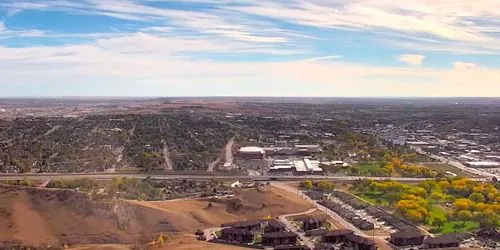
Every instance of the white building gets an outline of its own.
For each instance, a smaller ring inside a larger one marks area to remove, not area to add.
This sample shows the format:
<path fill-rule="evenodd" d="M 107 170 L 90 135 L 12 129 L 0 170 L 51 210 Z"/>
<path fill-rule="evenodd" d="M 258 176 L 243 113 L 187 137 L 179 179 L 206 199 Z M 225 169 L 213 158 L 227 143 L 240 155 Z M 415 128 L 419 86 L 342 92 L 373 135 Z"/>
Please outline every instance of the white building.
<path fill-rule="evenodd" d="M 243 147 L 239 149 L 238 154 L 239 157 L 249 159 L 262 159 L 264 158 L 265 152 L 263 148 L 257 147 Z"/>

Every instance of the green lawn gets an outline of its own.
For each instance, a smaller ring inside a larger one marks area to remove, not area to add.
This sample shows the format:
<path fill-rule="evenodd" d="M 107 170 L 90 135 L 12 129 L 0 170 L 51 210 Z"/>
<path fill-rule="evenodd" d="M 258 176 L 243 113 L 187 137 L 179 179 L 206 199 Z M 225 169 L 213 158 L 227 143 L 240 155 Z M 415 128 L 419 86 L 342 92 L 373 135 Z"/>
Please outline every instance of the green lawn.
<path fill-rule="evenodd" d="M 452 221 L 445 223 L 442 227 L 440 233 L 447 234 L 445 233 L 462 232 L 469 232 L 478 228 L 479 228 L 479 223 L 472 221 L 466 221 L 465 224 L 461 221 Z"/>
<path fill-rule="evenodd" d="M 357 196 L 373 204 L 378 205 L 385 206 L 389 206 L 389 202 L 387 200 L 383 195 L 381 192 L 366 192 L 364 193 L 353 193 Z M 380 203 L 381 204 L 377 204 L 377 199 L 379 199 Z"/>
<path fill-rule="evenodd" d="M 371 175 L 371 173 L 378 171 L 381 169 L 379 163 L 360 163 L 352 166 L 351 169 L 357 169 L 358 173 L 357 171 L 356 175 Z M 352 173 L 352 170 L 349 171 Z"/>

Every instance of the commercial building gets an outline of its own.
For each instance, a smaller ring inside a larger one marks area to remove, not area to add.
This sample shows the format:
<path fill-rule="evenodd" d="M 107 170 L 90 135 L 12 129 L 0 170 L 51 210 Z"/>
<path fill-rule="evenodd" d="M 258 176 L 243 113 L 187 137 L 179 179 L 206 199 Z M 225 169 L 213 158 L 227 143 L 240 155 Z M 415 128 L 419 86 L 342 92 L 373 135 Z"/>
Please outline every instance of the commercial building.
<path fill-rule="evenodd" d="M 265 156 L 265 152 L 263 148 L 257 147 L 243 147 L 239 149 L 238 153 L 238 157 L 246 159 L 263 159 Z"/>

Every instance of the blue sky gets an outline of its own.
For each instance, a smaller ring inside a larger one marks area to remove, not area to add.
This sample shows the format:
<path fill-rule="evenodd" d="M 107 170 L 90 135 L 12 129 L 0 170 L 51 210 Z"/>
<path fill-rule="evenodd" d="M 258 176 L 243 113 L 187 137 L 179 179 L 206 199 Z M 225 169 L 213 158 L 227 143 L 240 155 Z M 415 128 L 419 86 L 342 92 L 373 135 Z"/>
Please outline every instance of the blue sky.
<path fill-rule="evenodd" d="M 398 0 L 296 0 L 268 1 L 186 0 L 180 1 L 154 0 L 1 0 L 0 6 L 0 96 L 348 96 L 500 96 L 500 2 L 496 0 L 444 0 L 440 1 L 410 0 L 403 4 Z"/>

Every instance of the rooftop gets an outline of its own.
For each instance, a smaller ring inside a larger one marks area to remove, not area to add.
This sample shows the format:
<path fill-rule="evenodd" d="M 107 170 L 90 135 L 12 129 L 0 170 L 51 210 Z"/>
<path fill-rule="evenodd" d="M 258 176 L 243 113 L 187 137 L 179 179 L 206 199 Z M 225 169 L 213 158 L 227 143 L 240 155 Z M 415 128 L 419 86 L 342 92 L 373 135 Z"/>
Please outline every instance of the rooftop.
<path fill-rule="evenodd" d="M 242 153 L 259 153 L 263 154 L 264 153 L 264 149 L 259 147 L 243 147 L 239 149 L 239 152 Z"/>
<path fill-rule="evenodd" d="M 274 232 L 266 233 L 262 234 L 262 237 L 265 238 L 274 238 L 289 237 L 293 237 L 297 236 L 296 234 L 292 232 L 287 231 L 285 232 Z"/>
<path fill-rule="evenodd" d="M 409 238 L 415 238 L 422 237 L 424 236 L 420 233 L 414 230 L 404 230 L 406 231 L 401 231 L 391 234 L 391 237 L 402 238 L 408 239 Z"/>

